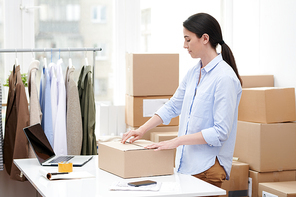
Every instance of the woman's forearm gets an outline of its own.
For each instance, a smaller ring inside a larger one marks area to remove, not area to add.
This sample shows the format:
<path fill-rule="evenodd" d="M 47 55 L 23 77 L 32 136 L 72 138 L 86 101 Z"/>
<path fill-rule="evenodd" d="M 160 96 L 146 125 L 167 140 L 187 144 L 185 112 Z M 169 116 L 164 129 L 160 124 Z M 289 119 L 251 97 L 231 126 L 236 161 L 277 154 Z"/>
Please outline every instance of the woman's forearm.
<path fill-rule="evenodd" d="M 146 123 L 144 123 L 141 127 L 140 125 L 141 129 L 142 129 L 146 132 L 163 123 L 162 119 L 157 115 L 152 116 Z"/>
<path fill-rule="evenodd" d="M 183 145 L 188 145 L 203 144 L 207 144 L 207 143 L 204 138 L 201 131 L 197 133 L 186 135 L 180 136 L 176 139 L 178 144 L 178 146 Z"/>

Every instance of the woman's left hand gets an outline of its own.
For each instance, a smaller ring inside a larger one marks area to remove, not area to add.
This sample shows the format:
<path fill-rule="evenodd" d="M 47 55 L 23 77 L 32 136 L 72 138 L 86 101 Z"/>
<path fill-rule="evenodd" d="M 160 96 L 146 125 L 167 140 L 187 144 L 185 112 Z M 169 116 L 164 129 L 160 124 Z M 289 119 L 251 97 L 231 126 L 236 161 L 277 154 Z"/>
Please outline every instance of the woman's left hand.
<path fill-rule="evenodd" d="M 155 149 L 155 151 L 157 151 L 167 149 L 173 149 L 178 147 L 179 146 L 178 142 L 178 138 L 173 138 L 175 139 L 159 142 L 160 143 L 155 143 L 147 146 L 144 148 L 151 149 Z"/>

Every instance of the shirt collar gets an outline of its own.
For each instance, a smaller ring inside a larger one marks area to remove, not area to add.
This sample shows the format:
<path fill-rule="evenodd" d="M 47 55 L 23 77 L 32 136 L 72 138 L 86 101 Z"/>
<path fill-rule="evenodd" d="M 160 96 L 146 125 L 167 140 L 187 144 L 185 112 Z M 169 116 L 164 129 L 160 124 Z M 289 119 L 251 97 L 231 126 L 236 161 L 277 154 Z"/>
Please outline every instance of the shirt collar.
<path fill-rule="evenodd" d="M 212 69 L 216 67 L 216 65 L 223 60 L 222 55 L 219 53 L 215 58 L 208 63 L 209 64 L 205 66 L 204 69 L 207 73 L 208 72 L 212 70 Z"/>

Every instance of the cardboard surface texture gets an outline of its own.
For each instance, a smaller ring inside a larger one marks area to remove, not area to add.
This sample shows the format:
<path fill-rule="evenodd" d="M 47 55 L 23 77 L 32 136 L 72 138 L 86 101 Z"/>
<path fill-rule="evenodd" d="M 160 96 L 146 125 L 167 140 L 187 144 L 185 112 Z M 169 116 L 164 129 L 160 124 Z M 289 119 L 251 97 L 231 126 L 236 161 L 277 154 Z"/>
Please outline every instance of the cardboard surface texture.
<path fill-rule="evenodd" d="M 238 121 L 236 141 L 234 152 L 234 157 L 238 157 L 239 161 L 248 163 L 250 165 L 250 169 L 259 172 L 268 172 L 288 170 L 296 170 L 296 122 L 285 123 L 281 123 L 267 124 Z"/>
<path fill-rule="evenodd" d="M 259 172 L 251 170 L 249 170 L 249 176 L 252 180 L 252 197 L 257 197 L 261 195 L 263 193 L 259 194 L 258 186 L 259 188 L 259 183 L 270 182 L 275 182 L 292 181 L 296 181 L 296 171 L 294 170 L 287 171 L 271 172 Z"/>
<path fill-rule="evenodd" d="M 272 75 L 242 75 L 240 76 L 243 82 L 242 87 L 242 88 L 246 88 L 263 87 L 274 87 L 274 76 Z"/>
<path fill-rule="evenodd" d="M 173 139 L 174 138 L 178 137 L 178 131 L 174 131 L 176 132 L 151 132 L 150 135 L 150 140 L 154 142 L 159 142 Z"/>
<path fill-rule="evenodd" d="M 153 142 L 145 140 L 139 140 L 131 144 L 123 144 L 120 142 L 111 142 L 99 143 L 99 149 L 98 147 L 99 155 L 99 168 L 119 176 L 123 178 L 131 178 L 151 176 L 162 175 L 166 175 L 173 174 L 174 162 L 174 150 L 167 150 L 155 151 L 151 149 L 143 149 L 147 145 L 153 143 Z"/>
<path fill-rule="evenodd" d="M 143 135 L 142 139 L 153 141 L 151 138 L 151 133 L 156 133 L 160 132 L 162 133 L 166 132 L 171 133 L 178 132 L 179 128 L 179 126 L 160 126 L 156 127 L 148 131 Z M 140 127 L 133 127 L 128 125 L 127 128 L 127 130 L 134 130 Z"/>
<path fill-rule="evenodd" d="M 226 190 L 226 195 L 222 196 L 248 196 L 248 179 L 249 165 L 246 163 L 235 161 L 232 162 L 232 167 L 230 175 L 230 179 L 228 181 L 224 181 L 222 184 L 221 188 L 225 190 Z"/>
<path fill-rule="evenodd" d="M 271 88 L 244 88 L 242 94 L 239 106 L 238 116 L 238 120 L 244 121 L 264 123 L 276 123 L 281 122 L 296 121 L 295 104 L 295 88 L 275 88 L 269 87 Z"/>
<path fill-rule="evenodd" d="M 280 197 L 296 197 L 296 181 L 288 181 L 286 182 L 279 182 L 263 183 L 259 183 L 259 189 L 260 197 L 262 196 L 262 192 L 264 191 L 277 196 Z"/>
<path fill-rule="evenodd" d="M 136 97 L 128 95 L 126 95 L 126 105 L 125 112 L 126 124 L 133 127 L 138 127 L 142 125 L 152 117 L 153 115 L 165 102 L 159 103 L 161 102 L 157 102 L 158 100 L 162 101 L 167 100 L 167 101 L 173 96 L 158 96 L 140 97 Z M 174 117 L 168 125 L 164 125 L 162 124 L 158 126 L 175 126 L 179 125 L 179 117 Z M 149 112 L 150 116 L 144 115 L 146 110 L 148 110 L 153 111 L 155 112 Z M 144 101 L 148 101 L 146 100 L 151 100 L 156 102 L 148 102 L 149 104 L 145 106 L 145 105 Z"/>
<path fill-rule="evenodd" d="M 144 96 L 167 95 L 173 95 L 175 92 L 179 84 L 179 54 L 163 54 L 135 53 L 131 53 L 126 55 L 126 94 L 134 96 Z"/>

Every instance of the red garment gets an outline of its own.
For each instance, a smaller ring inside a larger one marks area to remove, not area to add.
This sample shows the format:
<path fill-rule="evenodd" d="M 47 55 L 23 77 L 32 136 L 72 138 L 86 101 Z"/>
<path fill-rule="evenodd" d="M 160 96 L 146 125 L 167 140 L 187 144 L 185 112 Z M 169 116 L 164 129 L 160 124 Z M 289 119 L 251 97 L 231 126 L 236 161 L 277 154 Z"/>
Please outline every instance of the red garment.
<path fill-rule="evenodd" d="M 24 133 L 23 128 L 29 126 L 29 116 L 28 103 L 27 99 L 24 85 L 22 82 L 20 71 L 20 66 L 17 66 L 10 75 L 9 80 L 9 91 L 8 95 L 6 117 L 5 124 L 4 147 L 4 161 L 6 170 L 10 176 L 11 179 L 22 181 L 26 180 L 25 176 L 23 175 L 13 162 L 13 158 L 14 159 L 28 158 L 28 141 Z"/>

